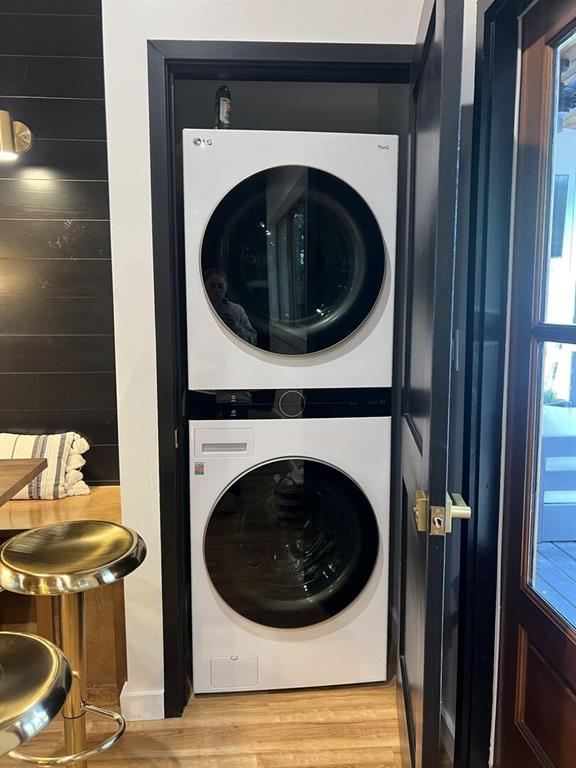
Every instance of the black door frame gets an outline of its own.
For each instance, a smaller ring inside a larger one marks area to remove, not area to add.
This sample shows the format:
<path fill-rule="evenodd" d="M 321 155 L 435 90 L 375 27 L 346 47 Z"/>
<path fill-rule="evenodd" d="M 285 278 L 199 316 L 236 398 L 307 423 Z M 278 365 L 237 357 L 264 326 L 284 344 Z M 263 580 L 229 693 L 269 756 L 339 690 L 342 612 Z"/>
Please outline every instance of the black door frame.
<path fill-rule="evenodd" d="M 176 185 L 173 110 L 173 86 L 175 78 L 309 82 L 408 83 L 413 45 L 184 41 L 152 41 L 148 41 L 148 55 L 152 214 L 156 339 L 161 531 L 165 706 L 165 716 L 180 716 L 190 694 L 191 651 L 189 590 L 181 587 L 190 583 L 188 479 L 188 428 L 185 411 L 185 394 L 187 390 L 184 280 L 181 259 L 182 232 L 179 223 L 179 204 Z M 400 409 L 397 397 L 392 410 Z"/>
<path fill-rule="evenodd" d="M 465 456 L 463 492 L 473 511 L 462 545 L 460 601 L 457 731 L 455 750 L 455 768 L 486 768 L 489 760 L 493 700 L 495 632 L 497 618 L 502 426 L 503 415 L 511 209 L 512 203 L 518 28 L 517 18 L 533 0 L 478 0 L 476 47 L 476 69 L 471 191 L 470 241 L 467 348 L 470 352 L 466 376 L 466 432 L 464 444 L 471 447 Z"/>

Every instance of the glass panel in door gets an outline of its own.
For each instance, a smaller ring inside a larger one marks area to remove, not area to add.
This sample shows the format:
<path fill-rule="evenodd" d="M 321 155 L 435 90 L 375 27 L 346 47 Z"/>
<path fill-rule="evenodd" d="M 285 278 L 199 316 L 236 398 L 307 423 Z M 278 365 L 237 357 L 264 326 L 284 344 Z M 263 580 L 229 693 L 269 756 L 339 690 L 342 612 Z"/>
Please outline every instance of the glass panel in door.
<path fill-rule="evenodd" d="M 536 449 L 537 463 L 537 483 L 533 501 L 534 517 L 532 587 L 570 624 L 576 628 L 576 345 L 547 342 L 541 348 L 541 383 L 539 401 L 539 426 Z"/>
<path fill-rule="evenodd" d="M 576 32 L 555 49 L 555 81 L 553 95 L 551 130 L 551 166 L 549 184 L 548 239 L 546 251 L 544 290 L 544 322 L 556 324 L 576 324 Z"/>

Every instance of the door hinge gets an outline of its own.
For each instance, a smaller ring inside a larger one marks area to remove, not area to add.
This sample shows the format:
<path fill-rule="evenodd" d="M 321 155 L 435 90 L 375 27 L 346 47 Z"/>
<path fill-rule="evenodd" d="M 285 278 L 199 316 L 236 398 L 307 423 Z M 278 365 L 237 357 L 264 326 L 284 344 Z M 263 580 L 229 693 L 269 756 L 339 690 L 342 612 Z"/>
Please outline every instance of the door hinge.
<path fill-rule="evenodd" d="M 455 373 L 460 371 L 460 330 L 456 328 L 453 333 L 452 344 L 452 362 Z"/>

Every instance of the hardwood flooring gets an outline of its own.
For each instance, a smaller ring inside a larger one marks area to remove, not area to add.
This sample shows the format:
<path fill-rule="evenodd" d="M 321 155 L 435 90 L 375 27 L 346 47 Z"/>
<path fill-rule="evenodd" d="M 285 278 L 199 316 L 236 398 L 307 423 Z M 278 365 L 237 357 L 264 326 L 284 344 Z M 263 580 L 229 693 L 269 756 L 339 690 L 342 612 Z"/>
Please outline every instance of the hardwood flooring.
<path fill-rule="evenodd" d="M 576 542 L 570 541 L 544 542 L 538 544 L 538 556 L 536 560 L 535 579 L 534 585 L 537 592 L 543 596 L 561 616 L 569 622 L 572 626 L 576 627 Z"/>
<path fill-rule="evenodd" d="M 199 696 L 191 699 L 182 719 L 130 723 L 124 737 L 115 747 L 91 760 L 89 764 L 95 768 L 285 768 L 395 768 L 401 767 L 395 686 L 390 685 L 367 685 L 328 689 Z M 26 751 L 45 754 L 59 749 L 60 726 L 56 724 L 32 742 Z M 90 740 L 94 741 L 106 731 L 100 724 L 90 724 Z M 0 758 L 2 768 L 16 764 Z"/>

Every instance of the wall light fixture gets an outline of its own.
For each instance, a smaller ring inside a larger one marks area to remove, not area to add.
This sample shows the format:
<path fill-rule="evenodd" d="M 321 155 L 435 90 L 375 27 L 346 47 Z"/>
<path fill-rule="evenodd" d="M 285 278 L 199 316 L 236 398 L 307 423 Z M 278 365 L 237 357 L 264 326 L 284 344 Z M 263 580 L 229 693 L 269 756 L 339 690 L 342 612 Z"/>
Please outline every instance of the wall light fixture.
<path fill-rule="evenodd" d="M 7 162 L 17 160 L 18 154 L 28 151 L 32 144 L 32 135 L 30 129 L 24 124 L 18 121 L 13 121 L 10 113 L 5 110 L 0 110 L 0 162 Z"/>

